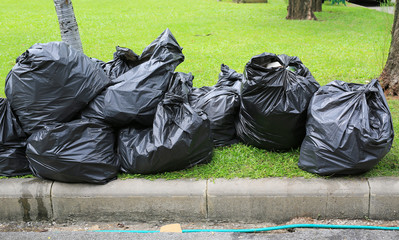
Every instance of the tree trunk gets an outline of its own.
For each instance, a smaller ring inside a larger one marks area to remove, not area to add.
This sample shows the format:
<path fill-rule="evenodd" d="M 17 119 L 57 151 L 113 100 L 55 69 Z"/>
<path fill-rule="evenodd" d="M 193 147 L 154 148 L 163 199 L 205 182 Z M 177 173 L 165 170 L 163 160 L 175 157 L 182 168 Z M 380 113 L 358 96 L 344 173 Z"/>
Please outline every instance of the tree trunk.
<path fill-rule="evenodd" d="M 289 4 L 287 9 L 288 13 L 286 19 L 301 20 L 317 20 L 312 10 L 312 2 L 315 0 L 289 0 Z"/>
<path fill-rule="evenodd" d="M 55 7 L 59 23 L 62 41 L 66 43 L 76 50 L 83 52 L 82 45 L 76 20 L 71 0 L 54 0 Z"/>
<path fill-rule="evenodd" d="M 399 96 L 399 22 L 398 18 L 399 10 L 399 4 L 396 4 L 395 10 L 394 19 L 392 30 L 392 37 L 390 49 L 387 61 L 385 66 L 381 74 L 379 79 L 382 86 L 385 91 L 388 95 Z"/>
<path fill-rule="evenodd" d="M 322 0 L 312 0 L 312 11 L 315 12 L 322 12 Z"/>

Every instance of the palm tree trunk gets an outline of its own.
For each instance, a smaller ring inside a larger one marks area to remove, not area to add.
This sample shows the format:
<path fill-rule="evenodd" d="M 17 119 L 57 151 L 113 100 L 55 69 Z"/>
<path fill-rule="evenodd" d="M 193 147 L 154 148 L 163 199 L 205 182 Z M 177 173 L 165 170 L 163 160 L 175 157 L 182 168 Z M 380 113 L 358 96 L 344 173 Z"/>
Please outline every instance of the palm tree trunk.
<path fill-rule="evenodd" d="M 317 20 L 317 19 L 312 10 L 312 4 L 314 0 L 289 0 L 289 4 L 287 10 L 288 14 L 286 18 L 286 19 L 297 20 Z"/>
<path fill-rule="evenodd" d="M 379 78 L 380 81 L 383 88 L 388 95 L 398 96 L 399 94 L 399 36 L 399 4 L 397 3 L 395 8 L 394 21 L 392 29 L 392 37 L 390 49 L 387 61 L 382 73 Z"/>
<path fill-rule="evenodd" d="M 315 12 L 322 12 L 322 5 L 323 1 L 321 0 L 313 0 L 312 5 L 312 11 Z"/>
<path fill-rule="evenodd" d="M 59 23 L 62 41 L 66 43 L 76 50 L 83 52 L 82 45 L 76 20 L 71 0 L 54 0 L 55 7 Z"/>

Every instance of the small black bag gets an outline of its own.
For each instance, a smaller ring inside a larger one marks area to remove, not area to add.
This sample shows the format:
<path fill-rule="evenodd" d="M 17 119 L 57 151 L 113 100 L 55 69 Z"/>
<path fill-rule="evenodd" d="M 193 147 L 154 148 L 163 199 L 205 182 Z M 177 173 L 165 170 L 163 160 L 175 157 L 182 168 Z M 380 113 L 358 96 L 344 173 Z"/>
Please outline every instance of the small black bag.
<path fill-rule="evenodd" d="M 9 73 L 6 80 L 5 92 L 7 97 L 10 102 L 11 107 L 21 123 L 23 130 L 29 135 L 41 128 L 47 123 L 56 122 L 67 122 L 73 119 L 95 97 L 109 84 L 110 80 L 106 75 L 98 63 L 95 62 L 80 52 L 75 50 L 63 42 L 51 42 L 44 44 L 35 44 L 19 57 L 16 64 Z"/>
<path fill-rule="evenodd" d="M 269 53 L 263 53 L 252 58 L 246 65 L 244 74 L 245 78 L 242 88 L 241 95 L 241 106 L 239 114 L 239 120 L 236 127 L 238 137 L 245 143 L 261 148 L 274 151 L 284 151 L 299 147 L 305 135 L 306 114 L 308 105 L 313 94 L 320 86 L 313 77 L 310 72 L 297 57 L 290 57 L 286 55 L 277 55 Z"/>
<path fill-rule="evenodd" d="M 233 144 L 238 143 L 235 127 L 235 123 L 238 113 L 240 104 L 239 101 L 239 93 L 241 86 L 242 76 L 222 63 L 218 82 L 215 86 L 209 87 L 207 86 L 199 88 L 194 88 L 189 95 L 189 99 L 190 103 L 195 109 L 199 109 L 205 112 L 210 120 L 212 136 L 215 147 L 227 146 Z"/>
<path fill-rule="evenodd" d="M 239 97 L 238 93 L 234 88 L 215 88 L 199 96 L 199 100 L 194 103 L 190 103 L 195 109 L 199 109 L 205 112 L 210 120 L 212 136 L 215 147 L 227 146 L 233 144 L 238 143 L 238 140 L 236 136 L 235 125 L 235 120 L 238 113 L 239 107 Z M 198 91 L 194 90 L 193 92 L 194 94 Z"/>
<path fill-rule="evenodd" d="M 40 130 L 29 136 L 26 153 L 31 166 L 31 169 L 35 176 L 56 181 L 75 183 L 90 183 L 103 184 L 116 178 L 120 165 L 115 152 L 115 137 L 113 129 L 106 125 L 96 122 L 91 122 L 88 120 L 76 120 L 71 122 L 58 124 L 46 125 Z"/>
<path fill-rule="evenodd" d="M 5 176 L 9 177 L 16 176 L 31 174 L 28 161 L 25 155 L 26 145 L 26 136 L 21 127 L 18 121 L 14 115 L 12 111 L 9 103 L 7 99 L 0 98 L 0 176 Z"/>
<path fill-rule="evenodd" d="M 340 81 L 334 81 L 322 87 L 316 92 L 309 105 L 306 129 L 306 136 L 302 144 L 298 166 L 305 171 L 322 175 L 356 174 L 366 172 L 376 165 L 390 150 L 394 137 L 394 133 L 390 111 L 382 89 L 376 78 L 366 85 L 347 83 Z"/>
<path fill-rule="evenodd" d="M 118 151 L 122 167 L 122 171 L 135 174 L 149 174 L 179 170 L 192 167 L 196 165 L 210 162 L 212 158 L 213 148 L 209 121 L 205 114 L 196 112 L 189 104 L 184 102 L 184 98 L 180 96 L 172 95 L 167 94 L 164 100 L 159 103 L 152 128 L 142 128 L 132 127 L 121 130 L 119 134 Z"/>

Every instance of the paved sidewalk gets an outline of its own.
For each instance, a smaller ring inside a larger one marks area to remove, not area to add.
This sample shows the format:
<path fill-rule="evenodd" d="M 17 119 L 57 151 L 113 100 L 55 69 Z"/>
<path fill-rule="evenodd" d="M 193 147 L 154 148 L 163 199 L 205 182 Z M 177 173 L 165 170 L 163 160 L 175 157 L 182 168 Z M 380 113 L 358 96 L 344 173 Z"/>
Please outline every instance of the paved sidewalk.
<path fill-rule="evenodd" d="M 373 9 L 378 11 L 387 13 L 391 14 L 395 14 L 394 13 L 395 8 L 392 6 L 388 6 L 390 7 L 368 7 L 369 9 Z"/>
<path fill-rule="evenodd" d="M 399 219 L 399 178 L 390 177 L 388 178 L 352 179 L 334 178 L 336 179 L 270 178 L 254 180 L 249 179 L 181 180 L 144 180 L 140 179 L 116 180 L 104 185 L 80 184 L 69 184 L 42 180 L 37 178 L 19 179 L 0 179 L 0 221 L 56 221 L 61 222 L 70 221 L 146 221 L 155 220 L 178 221 L 199 221 L 203 220 L 224 221 L 257 221 L 281 223 L 296 217 L 361 219 L 365 218 L 387 220 L 394 220 Z"/>
<path fill-rule="evenodd" d="M 363 6 L 353 3 L 348 3 L 351 5 L 349 6 L 360 7 L 371 9 L 375 9 L 374 10 L 387 13 L 392 14 L 394 14 L 395 8 L 394 6 Z M 397 0 L 392 0 L 393 3 L 397 2 L 395 1 Z"/>

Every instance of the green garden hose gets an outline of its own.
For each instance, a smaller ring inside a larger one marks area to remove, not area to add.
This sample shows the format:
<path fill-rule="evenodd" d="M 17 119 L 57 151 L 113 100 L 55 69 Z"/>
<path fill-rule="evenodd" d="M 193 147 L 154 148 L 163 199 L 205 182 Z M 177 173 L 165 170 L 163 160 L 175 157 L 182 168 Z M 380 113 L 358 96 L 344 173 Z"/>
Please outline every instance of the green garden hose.
<path fill-rule="evenodd" d="M 230 232 L 247 233 L 264 232 L 278 230 L 297 228 L 311 228 L 334 229 L 353 229 L 376 230 L 399 230 L 399 227 L 388 227 L 376 226 L 354 225 L 335 225 L 313 224 L 294 224 L 292 225 L 286 225 L 270 227 L 261 228 L 243 229 L 190 229 L 182 230 L 182 233 L 210 232 Z M 159 233 L 159 230 L 154 231 L 140 230 L 95 230 L 91 232 L 115 232 L 138 233 Z"/>

